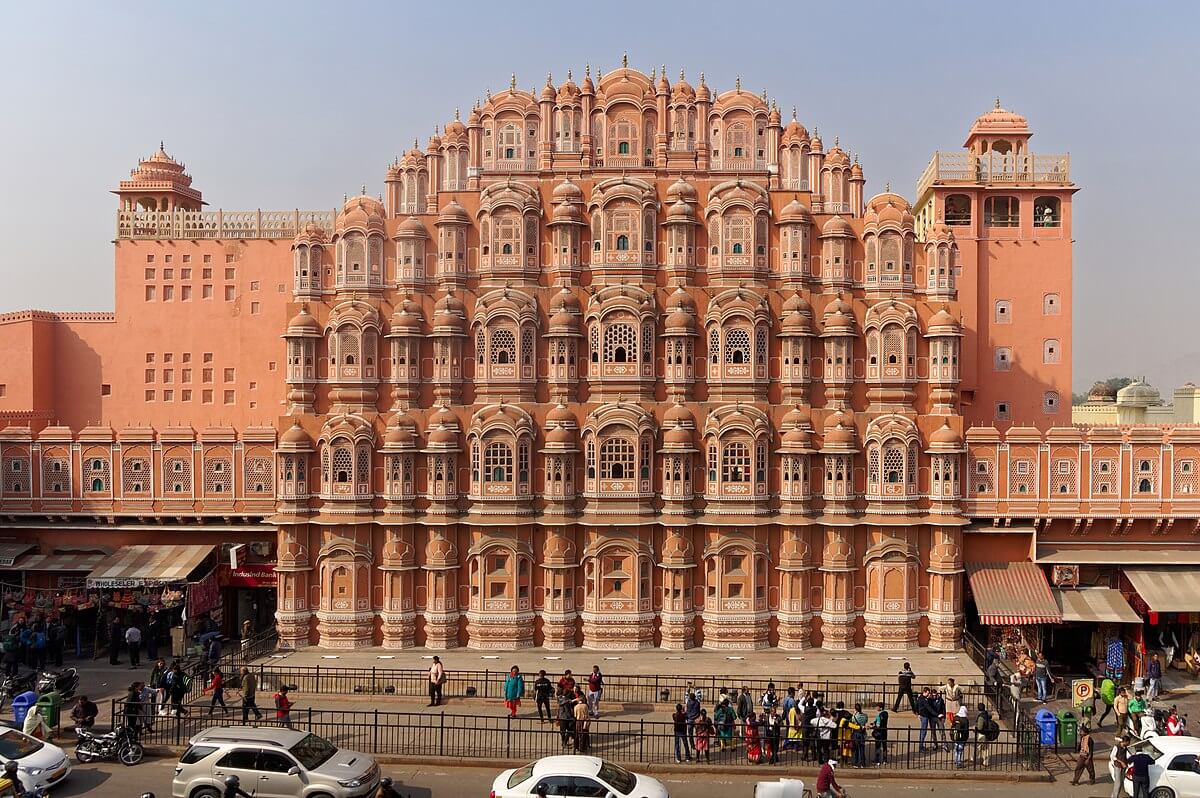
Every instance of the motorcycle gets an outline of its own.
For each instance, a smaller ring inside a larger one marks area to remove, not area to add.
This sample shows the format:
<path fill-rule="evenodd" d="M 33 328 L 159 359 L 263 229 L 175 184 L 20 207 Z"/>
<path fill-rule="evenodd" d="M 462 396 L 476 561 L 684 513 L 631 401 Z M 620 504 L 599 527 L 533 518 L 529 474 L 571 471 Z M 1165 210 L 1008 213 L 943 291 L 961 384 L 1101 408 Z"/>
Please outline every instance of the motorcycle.
<path fill-rule="evenodd" d="M 82 729 L 75 729 L 79 739 L 75 752 L 76 759 L 82 764 L 101 759 L 115 758 L 127 766 L 137 765 L 144 757 L 144 748 L 131 728 L 123 726 L 101 735 Z"/>
<path fill-rule="evenodd" d="M 80 678 L 76 668 L 70 667 L 58 672 L 46 671 L 41 672 L 37 680 L 35 689 L 40 696 L 51 691 L 56 691 L 64 701 L 73 697 L 79 685 Z"/>
<path fill-rule="evenodd" d="M 0 710 L 2 710 L 5 704 L 15 696 L 33 689 L 36 674 L 35 670 L 26 674 L 14 676 L 4 676 L 0 683 Z"/>

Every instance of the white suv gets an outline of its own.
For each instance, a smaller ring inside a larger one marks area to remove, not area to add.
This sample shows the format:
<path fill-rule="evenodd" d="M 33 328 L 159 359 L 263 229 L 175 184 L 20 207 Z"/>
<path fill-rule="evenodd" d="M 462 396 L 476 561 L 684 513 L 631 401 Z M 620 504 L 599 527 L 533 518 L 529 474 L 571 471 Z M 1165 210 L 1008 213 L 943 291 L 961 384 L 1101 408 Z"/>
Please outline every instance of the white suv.
<path fill-rule="evenodd" d="M 231 775 L 238 776 L 242 790 L 259 798 L 358 798 L 372 794 L 378 785 L 380 773 L 377 763 L 369 755 L 337 748 L 326 740 L 310 733 L 274 727 L 214 727 L 194 736 L 176 768 L 172 788 L 172 798 L 219 798 L 224 792 L 224 779 Z"/>

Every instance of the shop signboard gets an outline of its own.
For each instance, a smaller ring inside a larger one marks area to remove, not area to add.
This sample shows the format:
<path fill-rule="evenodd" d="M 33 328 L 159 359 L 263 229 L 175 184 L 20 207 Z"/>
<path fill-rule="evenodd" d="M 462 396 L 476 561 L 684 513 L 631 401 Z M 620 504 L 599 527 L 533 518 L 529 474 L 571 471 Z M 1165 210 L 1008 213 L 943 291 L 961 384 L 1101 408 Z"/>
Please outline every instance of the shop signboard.
<path fill-rule="evenodd" d="M 220 583 L 223 587 L 244 588 L 276 588 L 277 579 L 273 563 L 242 563 L 236 568 L 224 563 L 220 568 Z"/>
<path fill-rule="evenodd" d="M 1089 678 L 1087 679 L 1076 679 L 1072 681 L 1072 687 L 1073 705 L 1080 706 L 1093 703 L 1095 690 L 1093 680 Z"/>

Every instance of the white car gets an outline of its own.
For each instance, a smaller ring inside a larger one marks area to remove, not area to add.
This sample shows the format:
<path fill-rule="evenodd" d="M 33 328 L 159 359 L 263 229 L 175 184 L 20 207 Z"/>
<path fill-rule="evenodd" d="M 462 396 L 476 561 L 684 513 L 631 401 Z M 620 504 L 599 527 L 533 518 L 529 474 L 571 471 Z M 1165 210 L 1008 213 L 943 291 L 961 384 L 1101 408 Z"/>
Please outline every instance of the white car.
<path fill-rule="evenodd" d="M 548 756 L 520 768 L 503 771 L 494 781 L 490 798 L 535 798 L 538 786 L 542 787 L 547 796 L 573 796 L 581 798 L 669 798 L 667 790 L 661 782 L 647 776 L 636 774 L 596 757 L 576 755 Z"/>
<path fill-rule="evenodd" d="M 13 760 L 18 764 L 18 778 L 26 791 L 45 790 L 61 782 L 70 773 L 70 763 L 64 750 L 56 746 L 7 727 L 0 727 L 0 765 Z"/>
<path fill-rule="evenodd" d="M 1128 748 L 1128 756 L 1144 752 L 1155 760 L 1149 767 L 1149 785 L 1151 798 L 1200 798 L 1200 738 L 1185 736 L 1155 736 L 1145 740 L 1135 741 Z M 1123 788 L 1128 795 L 1133 796 L 1131 768 L 1127 767 L 1123 776 Z"/>

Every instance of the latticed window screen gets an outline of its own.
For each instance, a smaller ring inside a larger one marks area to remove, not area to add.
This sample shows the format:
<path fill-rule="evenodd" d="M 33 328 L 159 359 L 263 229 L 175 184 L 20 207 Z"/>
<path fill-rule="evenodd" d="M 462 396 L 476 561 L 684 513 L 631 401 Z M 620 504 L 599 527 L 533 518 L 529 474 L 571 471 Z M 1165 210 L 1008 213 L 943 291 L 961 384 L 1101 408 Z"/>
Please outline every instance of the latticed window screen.
<path fill-rule="evenodd" d="M 916 488 L 917 480 L 918 450 L 916 444 L 910 444 L 907 451 L 906 468 L 906 481 L 910 491 Z"/>
<path fill-rule="evenodd" d="M 357 448 L 356 457 L 356 482 L 359 493 L 366 493 L 370 482 L 370 477 L 371 457 L 370 450 L 365 446 L 361 446 Z"/>
<path fill-rule="evenodd" d="M 332 461 L 332 477 L 331 481 L 336 484 L 351 484 L 353 480 L 353 458 L 351 452 L 348 448 L 339 448 L 334 451 Z"/>
<path fill-rule="evenodd" d="M 641 359 L 643 363 L 649 363 L 653 352 L 653 323 L 647 323 L 642 326 L 642 348 Z"/>
<path fill-rule="evenodd" d="M 192 490 L 191 459 L 183 457 L 169 457 L 164 459 L 164 486 L 168 494 L 190 494 Z"/>
<path fill-rule="evenodd" d="M 211 457 L 204 462 L 204 488 L 206 493 L 213 494 L 228 493 L 232 492 L 232 478 L 230 462 L 227 458 Z"/>
<path fill-rule="evenodd" d="M 477 362 L 482 365 L 485 361 L 486 346 L 485 341 L 485 335 L 482 329 L 476 332 L 476 350 Z"/>
<path fill-rule="evenodd" d="M 604 359 L 605 363 L 630 362 L 635 362 L 637 342 L 635 329 L 632 324 L 619 323 L 610 325 L 604 330 Z"/>
<path fill-rule="evenodd" d="M 972 489 L 975 493 L 982 494 L 992 493 L 994 489 L 993 475 L 994 469 L 991 460 L 982 458 L 971 457 L 969 463 Z"/>
<path fill-rule="evenodd" d="M 887 483 L 900 483 L 904 477 L 904 449 L 897 445 L 889 445 L 884 449 L 882 465 L 883 469 L 883 481 Z"/>
<path fill-rule="evenodd" d="M 750 481 L 750 455 L 749 448 L 742 442 L 731 442 L 724 445 L 722 452 L 722 482 L 727 483 L 743 483 Z"/>
<path fill-rule="evenodd" d="M 523 365 L 532 365 L 534 356 L 534 338 L 533 331 L 526 327 L 522 332 L 521 357 L 521 361 Z"/>
<path fill-rule="evenodd" d="M 42 458 L 42 477 L 43 493 L 52 494 L 70 494 L 69 458 L 61 456 L 48 456 Z"/>
<path fill-rule="evenodd" d="M 610 438 L 602 443 L 600 450 L 600 474 L 602 479 L 628 479 L 633 477 L 635 470 L 635 460 L 636 454 L 634 446 L 630 441 L 624 438 Z"/>
<path fill-rule="evenodd" d="M 1075 468 L 1075 462 L 1068 459 L 1059 459 L 1054 462 L 1051 477 L 1051 493 L 1056 495 L 1074 493 L 1076 489 Z"/>
<path fill-rule="evenodd" d="M 92 457 L 84 457 L 84 490 L 88 492 L 103 492 L 109 489 L 109 460 L 105 457 Z"/>
<path fill-rule="evenodd" d="M 1198 481 L 1195 461 L 1190 459 L 1179 459 L 1174 466 L 1174 486 L 1176 494 L 1194 494 L 1198 492 Z"/>
<path fill-rule="evenodd" d="M 1012 459 L 1010 466 L 1010 494 L 1015 495 L 1033 495 L 1036 491 L 1036 471 L 1031 460 L 1025 459 Z"/>
<path fill-rule="evenodd" d="M 734 328 L 726 332 L 725 339 L 725 362 L 737 364 L 746 363 L 750 361 L 750 337 L 748 331 L 742 328 Z"/>
<path fill-rule="evenodd" d="M 751 222 L 748 216 L 740 214 L 735 214 L 728 217 L 725 221 L 725 234 L 724 239 L 727 247 L 726 254 L 739 254 L 748 253 L 750 249 L 751 229 Z"/>
<path fill-rule="evenodd" d="M 484 454 L 484 472 L 483 476 L 484 482 L 512 482 L 513 460 L 512 448 L 506 443 L 494 442 L 487 445 Z"/>
<path fill-rule="evenodd" d="M 868 479 L 873 483 L 879 483 L 881 474 L 880 467 L 881 462 L 880 449 L 878 445 L 874 445 L 869 449 L 868 456 Z"/>
<path fill-rule="evenodd" d="M 6 457 L 4 461 L 4 488 L 6 493 L 21 493 L 30 491 L 30 480 L 26 463 L 22 458 Z"/>
<path fill-rule="evenodd" d="M 495 364 L 515 363 L 516 359 L 516 338 L 512 330 L 502 328 L 491 331 L 490 363 Z"/>
<path fill-rule="evenodd" d="M 128 494 L 150 493 L 150 470 L 149 458 L 141 457 L 126 457 L 122 463 L 122 492 Z"/>
<path fill-rule="evenodd" d="M 720 363 L 720 336 L 717 327 L 710 328 L 708 341 L 710 361 L 714 364 Z"/>
<path fill-rule="evenodd" d="M 768 341 L 767 343 L 768 336 L 766 328 L 761 326 L 756 328 L 755 337 L 755 361 L 757 365 L 766 365 L 767 359 Z"/>
<path fill-rule="evenodd" d="M 271 469 L 272 469 L 270 457 L 255 456 L 245 458 L 244 469 L 245 494 L 250 495 L 272 493 Z"/>
<path fill-rule="evenodd" d="M 898 364 L 902 362 L 903 356 L 903 331 L 898 327 L 893 326 L 886 328 L 883 332 L 883 339 L 882 356 L 884 364 Z"/>

